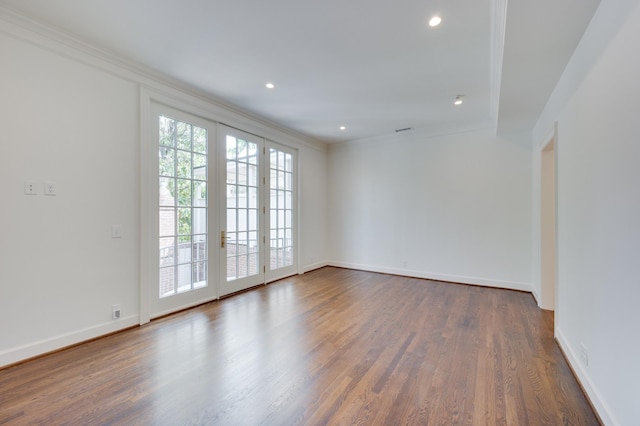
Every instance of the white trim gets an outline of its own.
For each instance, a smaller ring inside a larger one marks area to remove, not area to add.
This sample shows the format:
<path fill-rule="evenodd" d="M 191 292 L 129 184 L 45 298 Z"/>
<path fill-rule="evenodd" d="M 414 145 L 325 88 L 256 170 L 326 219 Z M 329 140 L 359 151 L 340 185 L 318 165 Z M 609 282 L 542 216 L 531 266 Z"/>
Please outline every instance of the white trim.
<path fill-rule="evenodd" d="M 151 119 L 151 94 L 141 85 L 139 92 L 140 115 L 139 119 L 140 125 L 140 139 L 139 143 L 140 157 L 140 170 L 139 207 L 140 215 L 139 238 L 140 256 L 139 275 L 140 325 L 148 323 L 151 318 L 151 309 L 149 289 L 147 284 L 155 274 L 152 269 L 154 250 L 154 246 L 150 238 L 149 232 L 145 227 L 147 218 L 157 214 L 150 192 L 147 188 L 155 188 L 157 176 L 153 171 L 155 168 L 149 156 L 149 147 Z"/>
<path fill-rule="evenodd" d="M 299 276 L 305 273 L 328 266 L 329 266 L 329 262 L 317 262 L 312 264 L 301 267 L 301 272 L 299 272 Z"/>
<path fill-rule="evenodd" d="M 186 303 L 182 305 L 175 306 L 163 311 L 156 312 L 151 315 L 151 319 L 155 319 L 161 317 L 179 312 L 183 310 L 213 302 L 219 300 L 220 296 L 219 297 L 217 293 L 216 296 L 202 299 L 194 302 Z"/>
<path fill-rule="evenodd" d="M 533 166 L 537 168 L 534 175 L 534 186 L 532 190 L 534 214 L 533 215 L 535 219 L 532 223 L 532 229 L 534 233 L 532 240 L 533 245 L 531 253 L 536 256 L 532 259 L 532 265 L 535 270 L 532 286 L 536 290 L 538 306 L 542 309 L 556 311 L 558 305 L 557 301 L 558 297 L 558 241 L 557 237 L 558 233 L 558 173 L 557 150 L 558 140 L 557 121 L 545 139 L 535 145 L 533 149 L 535 159 Z M 554 263 L 554 287 L 553 304 L 548 304 L 549 296 L 544 292 L 542 274 L 542 235 L 543 231 L 542 226 L 542 201 L 543 197 L 542 188 L 542 181 L 543 177 L 542 170 L 544 164 L 543 154 L 549 150 L 550 145 L 553 145 L 553 154 L 554 180 L 553 184 L 554 212 L 555 217 L 554 222 L 554 248 L 555 252 Z"/>
<path fill-rule="evenodd" d="M 531 288 L 531 292 L 535 300 L 538 307 L 542 309 L 543 309 L 541 305 L 541 299 L 539 294 L 536 288 L 532 284 Z"/>
<path fill-rule="evenodd" d="M 557 208 L 558 204 L 557 195 L 557 123 L 546 133 L 544 138 L 532 141 L 532 216 L 531 227 L 532 237 L 531 241 L 532 245 L 532 260 L 531 264 L 532 270 L 532 292 L 540 309 L 545 309 L 542 305 L 541 290 L 542 292 L 541 269 L 542 250 L 541 237 L 542 228 L 541 217 L 541 211 L 542 189 L 541 184 L 542 152 L 552 139 L 556 145 L 555 158 L 556 216 L 556 236 L 558 235 L 557 230 Z M 554 310 L 557 310 L 557 290 L 558 284 L 557 271 L 558 267 L 557 256 L 557 236 L 556 238 L 556 294 L 554 298 L 555 302 Z"/>
<path fill-rule="evenodd" d="M 541 279 L 540 275 L 541 265 L 541 157 L 541 151 L 534 145 L 532 148 L 532 178 L 531 187 L 532 191 L 531 198 L 532 205 L 531 226 L 531 251 L 532 291 L 539 307 L 541 300 L 539 293 L 541 285 Z"/>
<path fill-rule="evenodd" d="M 564 353 L 578 381 L 583 388 L 586 394 L 601 420 L 606 425 L 619 425 L 620 423 L 616 421 L 611 410 L 602 398 L 600 391 L 596 387 L 586 369 L 580 361 L 575 352 L 560 328 L 556 327 L 555 337 L 558 344 Z"/>
<path fill-rule="evenodd" d="M 60 335 L 24 345 L 16 347 L 0 352 L 0 367 L 2 367 L 27 360 L 34 357 L 42 355 L 97 338 L 135 326 L 139 325 L 139 320 L 138 315 L 132 315 L 120 319 L 102 323 L 98 325 Z"/>
<path fill-rule="evenodd" d="M 333 261 L 329 261 L 327 266 L 332 266 L 351 269 L 405 276 L 426 279 L 456 283 L 492 287 L 529 292 L 533 291 L 529 283 L 498 280 L 486 278 L 444 274 L 403 269 L 382 267 L 344 262 Z"/>

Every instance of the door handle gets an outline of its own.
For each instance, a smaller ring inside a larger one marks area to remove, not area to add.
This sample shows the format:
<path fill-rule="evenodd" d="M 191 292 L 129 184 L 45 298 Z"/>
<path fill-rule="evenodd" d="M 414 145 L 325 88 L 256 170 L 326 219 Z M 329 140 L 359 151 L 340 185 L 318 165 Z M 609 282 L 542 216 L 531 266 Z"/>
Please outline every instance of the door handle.
<path fill-rule="evenodd" d="M 221 248 L 225 248 L 226 244 L 226 233 L 225 231 L 221 231 L 221 235 L 220 246 Z"/>

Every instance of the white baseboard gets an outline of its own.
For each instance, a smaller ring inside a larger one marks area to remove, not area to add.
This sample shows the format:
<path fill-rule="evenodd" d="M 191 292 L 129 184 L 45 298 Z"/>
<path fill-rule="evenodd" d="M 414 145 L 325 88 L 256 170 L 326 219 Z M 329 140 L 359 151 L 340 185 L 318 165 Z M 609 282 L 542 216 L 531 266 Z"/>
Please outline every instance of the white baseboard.
<path fill-rule="evenodd" d="M 543 309 L 541 305 L 541 299 L 538 293 L 534 287 L 532 285 L 532 294 L 536 302 L 537 306 Z"/>
<path fill-rule="evenodd" d="M 590 401 L 604 425 L 612 425 L 610 426 L 620 425 L 615 420 L 610 410 L 601 397 L 600 393 L 597 389 L 584 366 L 581 362 L 560 328 L 556 327 L 555 333 L 556 340 L 564 353 L 573 371 Z"/>
<path fill-rule="evenodd" d="M 139 324 L 139 315 L 132 315 L 116 321 L 111 321 L 91 327 L 46 339 L 0 352 L 0 367 L 6 366 L 70 346 L 131 327 Z M 518 290 L 532 292 L 531 285 L 524 283 L 503 281 L 472 277 L 443 274 L 430 273 L 418 271 L 380 267 L 342 262 L 330 261 L 305 265 L 302 269 L 303 274 L 327 266 L 331 266 L 397 275 L 452 282 Z"/>
<path fill-rule="evenodd" d="M 46 339 L 0 352 L 0 367 L 11 365 L 38 356 L 96 338 L 134 326 L 139 324 L 139 315 L 131 315 L 133 316 L 124 317 L 116 321 L 112 321 L 104 323 L 91 327 Z"/>
<path fill-rule="evenodd" d="M 330 265 L 326 262 L 318 262 L 312 264 L 303 266 L 302 269 L 301 274 L 302 274 L 318 269 L 322 268 Z"/>
<path fill-rule="evenodd" d="M 343 262 L 331 261 L 327 265 L 351 269 L 405 276 L 457 283 L 508 289 L 523 291 L 528 292 L 532 292 L 532 287 L 530 283 L 506 281 L 484 278 L 434 273 L 394 268 L 381 267 Z"/>

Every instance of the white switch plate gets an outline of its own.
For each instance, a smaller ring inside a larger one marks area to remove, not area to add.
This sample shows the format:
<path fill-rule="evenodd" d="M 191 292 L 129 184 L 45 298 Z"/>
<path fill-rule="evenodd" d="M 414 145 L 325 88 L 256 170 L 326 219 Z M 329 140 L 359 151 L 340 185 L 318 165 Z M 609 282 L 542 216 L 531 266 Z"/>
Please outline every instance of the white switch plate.
<path fill-rule="evenodd" d="M 56 183 L 52 181 L 46 181 L 44 184 L 44 195 L 53 196 L 55 196 L 57 193 Z"/>
<path fill-rule="evenodd" d="M 32 181 L 25 181 L 24 186 L 24 193 L 27 195 L 37 195 L 37 189 L 36 182 Z"/>
<path fill-rule="evenodd" d="M 112 238 L 122 238 L 123 234 L 122 227 L 121 225 L 112 225 L 111 234 Z"/>

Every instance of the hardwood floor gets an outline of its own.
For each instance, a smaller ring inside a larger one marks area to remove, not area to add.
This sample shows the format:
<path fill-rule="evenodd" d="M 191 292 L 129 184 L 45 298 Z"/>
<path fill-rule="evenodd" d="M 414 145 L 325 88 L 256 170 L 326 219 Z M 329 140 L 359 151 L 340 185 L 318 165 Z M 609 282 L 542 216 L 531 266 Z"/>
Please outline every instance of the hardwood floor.
<path fill-rule="evenodd" d="M 553 339 L 553 313 L 539 310 L 529 293 L 461 285 L 333 268 L 325 268 L 152 322 L 148 325 L 81 345 L 0 371 L 0 424 L 232 425 L 353 424 L 378 425 L 594 425 L 598 422 Z"/>

